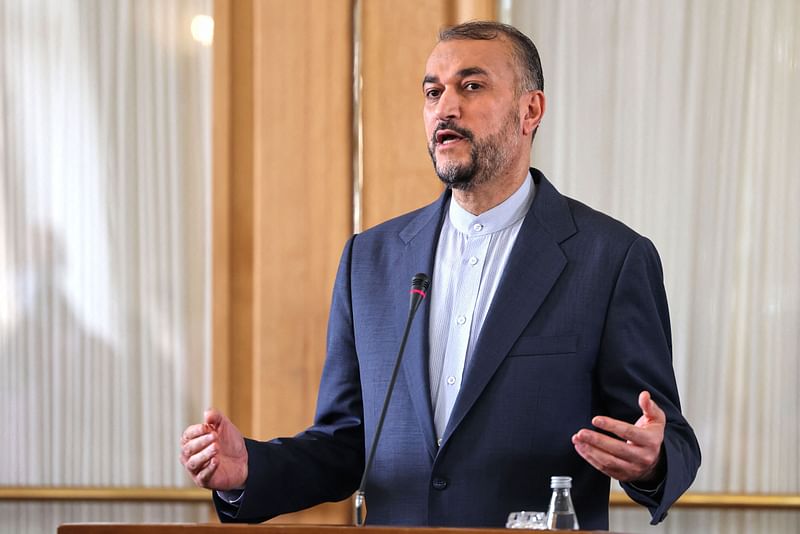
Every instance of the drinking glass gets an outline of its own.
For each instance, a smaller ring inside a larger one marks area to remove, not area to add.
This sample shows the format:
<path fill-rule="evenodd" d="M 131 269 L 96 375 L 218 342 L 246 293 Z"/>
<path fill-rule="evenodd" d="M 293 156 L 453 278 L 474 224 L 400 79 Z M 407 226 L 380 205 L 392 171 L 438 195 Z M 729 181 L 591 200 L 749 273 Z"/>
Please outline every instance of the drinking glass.
<path fill-rule="evenodd" d="M 546 512 L 534 511 L 521 511 L 510 513 L 506 524 L 506 528 L 515 529 L 521 529 L 544 530 L 548 529 L 546 520 L 547 516 Z"/>

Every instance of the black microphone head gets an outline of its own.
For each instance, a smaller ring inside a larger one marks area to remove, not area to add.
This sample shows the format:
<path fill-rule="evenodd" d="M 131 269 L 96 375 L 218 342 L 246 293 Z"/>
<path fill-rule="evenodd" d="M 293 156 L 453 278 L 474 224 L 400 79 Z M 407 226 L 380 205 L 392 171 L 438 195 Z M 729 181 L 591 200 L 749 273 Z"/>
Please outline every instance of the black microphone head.
<path fill-rule="evenodd" d="M 430 278 L 425 273 L 417 273 L 412 279 L 410 294 L 410 312 L 414 313 L 419 305 L 426 296 L 430 285 Z"/>
<path fill-rule="evenodd" d="M 430 279 L 428 275 L 424 273 L 417 273 L 413 278 L 412 276 L 411 290 L 419 290 L 423 292 L 423 293 L 427 293 L 430 285 Z"/>

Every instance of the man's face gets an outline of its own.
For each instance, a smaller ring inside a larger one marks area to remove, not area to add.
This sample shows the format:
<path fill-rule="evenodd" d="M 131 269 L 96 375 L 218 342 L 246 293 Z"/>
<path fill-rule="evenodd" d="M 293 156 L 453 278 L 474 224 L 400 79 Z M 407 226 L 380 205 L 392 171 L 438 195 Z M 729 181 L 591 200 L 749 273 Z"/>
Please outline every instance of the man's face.
<path fill-rule="evenodd" d="M 423 85 L 425 104 L 423 113 L 430 154 L 437 174 L 444 183 L 454 188 L 464 190 L 489 181 L 495 176 L 507 170 L 520 156 L 527 157 L 530 141 L 522 135 L 519 101 L 516 91 L 517 83 L 514 60 L 508 43 L 501 38 L 492 40 L 456 40 L 441 42 L 436 46 L 428 60 Z"/>

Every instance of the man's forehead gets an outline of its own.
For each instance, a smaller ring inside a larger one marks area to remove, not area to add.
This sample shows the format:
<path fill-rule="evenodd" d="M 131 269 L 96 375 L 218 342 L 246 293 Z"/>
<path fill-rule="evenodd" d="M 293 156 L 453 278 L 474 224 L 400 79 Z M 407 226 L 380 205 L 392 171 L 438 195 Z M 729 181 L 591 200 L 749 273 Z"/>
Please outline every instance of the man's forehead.
<path fill-rule="evenodd" d="M 504 40 L 499 38 L 490 40 L 451 40 L 439 42 L 434 48 L 430 55 L 426 64 L 425 78 L 439 78 L 475 74 L 502 75 L 506 69 L 511 69 L 513 60 L 510 45 Z"/>

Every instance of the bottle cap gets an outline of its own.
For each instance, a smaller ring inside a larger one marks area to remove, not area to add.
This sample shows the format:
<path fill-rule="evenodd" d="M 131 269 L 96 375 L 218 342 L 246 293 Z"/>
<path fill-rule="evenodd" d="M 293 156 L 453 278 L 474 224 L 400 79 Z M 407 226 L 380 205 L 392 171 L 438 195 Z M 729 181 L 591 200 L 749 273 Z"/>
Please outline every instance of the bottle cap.
<path fill-rule="evenodd" d="M 572 477 L 568 476 L 551 476 L 551 489 L 570 489 L 571 485 Z"/>

